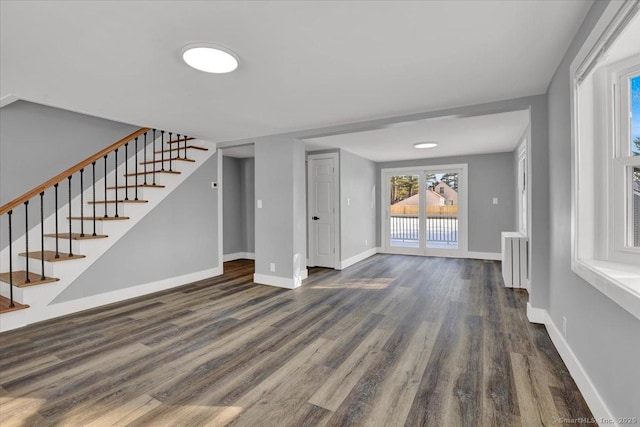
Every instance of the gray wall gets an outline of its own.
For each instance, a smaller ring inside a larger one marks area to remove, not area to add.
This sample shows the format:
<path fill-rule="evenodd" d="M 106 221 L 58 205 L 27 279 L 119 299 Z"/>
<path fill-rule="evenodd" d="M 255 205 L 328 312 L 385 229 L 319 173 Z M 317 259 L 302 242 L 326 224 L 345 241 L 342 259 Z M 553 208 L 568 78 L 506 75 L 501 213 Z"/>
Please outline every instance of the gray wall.
<path fill-rule="evenodd" d="M 210 183 L 217 180 L 217 152 L 205 162 L 186 180 L 84 272 L 55 299 L 53 303 L 63 302 L 209 269 L 218 267 L 217 190 L 211 189 Z"/>
<path fill-rule="evenodd" d="M 243 224 L 243 251 L 251 253 L 255 251 L 255 158 L 247 158 L 242 160 L 241 165 L 241 169 L 244 191 Z"/>
<path fill-rule="evenodd" d="M 501 249 L 500 232 L 514 230 L 515 191 L 513 153 L 504 153 L 449 157 L 378 163 L 376 169 L 377 180 L 380 181 L 381 169 L 386 168 L 393 168 L 468 163 L 468 221 L 469 237 L 468 250 L 476 252 L 488 252 L 499 253 Z M 376 193 L 376 205 L 380 207 L 381 199 L 381 188 Z M 381 220 L 378 208 L 376 219 L 376 227 L 380 231 Z M 499 200 L 499 205 L 493 205 L 492 200 L 496 196 Z M 378 236 L 377 245 L 381 247 L 381 236 Z"/>
<path fill-rule="evenodd" d="M 255 142 L 255 199 L 263 201 L 263 208 L 255 210 L 255 273 L 260 274 L 281 277 L 290 279 L 294 277 L 296 262 L 302 270 L 306 268 L 306 214 L 305 197 L 306 189 L 304 144 L 293 138 L 276 136 L 263 138 Z M 269 263 L 276 263 L 276 271 L 271 273 Z"/>
<path fill-rule="evenodd" d="M 23 101 L 17 101 L 0 109 L 0 205 L 5 204 L 111 144 L 139 129 L 138 127 Z M 17 238 L 24 234 L 24 208 L 14 210 L 14 223 L 21 226 L 14 227 L 13 238 Z M 29 207 L 29 224 L 33 227 L 39 220 L 39 200 L 33 200 Z M 6 214 L 0 220 L 0 247 L 5 248 L 8 243 Z M 45 192 L 45 218 L 52 213 L 54 204 L 51 192 Z M 74 177 L 72 188 L 73 196 L 79 194 L 79 181 Z M 96 170 L 98 179 L 104 176 L 100 167 Z M 66 195 L 66 181 L 61 186 L 62 195 Z M 88 188 L 89 180 L 85 178 L 85 188 Z"/>
<path fill-rule="evenodd" d="M 376 246 L 377 231 L 376 226 L 376 191 L 378 182 L 375 163 L 344 150 L 340 150 L 340 231 L 340 259 L 345 260 L 361 253 Z"/>
<path fill-rule="evenodd" d="M 566 340 L 605 402 L 615 417 L 640 417 L 640 367 L 638 363 L 640 352 L 640 321 L 634 317 L 572 272 L 571 267 L 571 159 L 570 64 L 605 8 L 608 2 L 595 2 L 554 76 L 548 91 L 550 166 L 550 198 L 551 220 L 550 230 L 551 242 L 548 260 L 550 267 L 549 313 L 555 325 L 562 325 L 562 316 L 567 317 L 567 331 Z"/>
<path fill-rule="evenodd" d="M 240 252 L 254 252 L 255 248 L 255 182 L 254 173 L 255 163 L 253 158 L 236 158 L 223 156 L 223 183 L 222 187 L 223 193 L 223 250 L 225 255 Z"/>

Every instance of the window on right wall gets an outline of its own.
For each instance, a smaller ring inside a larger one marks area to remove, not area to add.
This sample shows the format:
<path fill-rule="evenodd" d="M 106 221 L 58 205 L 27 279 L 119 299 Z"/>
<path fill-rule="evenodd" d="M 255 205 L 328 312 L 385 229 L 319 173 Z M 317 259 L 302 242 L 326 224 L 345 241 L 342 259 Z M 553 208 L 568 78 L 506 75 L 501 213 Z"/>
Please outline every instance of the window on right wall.
<path fill-rule="evenodd" d="M 572 181 L 572 270 L 635 316 L 640 319 L 640 42 L 640 2 L 612 2 L 607 9 L 571 65 L 572 91 L 572 138 L 573 142 Z"/>

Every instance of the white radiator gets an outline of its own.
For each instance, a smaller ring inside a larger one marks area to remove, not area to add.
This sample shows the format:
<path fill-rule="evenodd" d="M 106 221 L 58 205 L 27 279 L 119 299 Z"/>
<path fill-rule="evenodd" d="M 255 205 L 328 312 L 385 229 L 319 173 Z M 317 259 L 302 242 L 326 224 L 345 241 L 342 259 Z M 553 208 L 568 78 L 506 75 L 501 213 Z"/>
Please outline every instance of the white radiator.
<path fill-rule="evenodd" d="M 502 232 L 502 273 L 504 282 L 506 287 L 517 288 L 524 288 L 528 289 L 528 238 L 518 232 Z"/>

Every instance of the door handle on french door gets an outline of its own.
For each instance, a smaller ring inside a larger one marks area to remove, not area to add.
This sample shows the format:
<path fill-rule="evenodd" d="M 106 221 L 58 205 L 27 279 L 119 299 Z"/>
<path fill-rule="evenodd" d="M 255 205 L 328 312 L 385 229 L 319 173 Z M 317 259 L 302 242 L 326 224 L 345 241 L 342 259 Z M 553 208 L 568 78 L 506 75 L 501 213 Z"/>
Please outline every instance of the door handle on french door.
<path fill-rule="evenodd" d="M 315 220 L 319 220 L 320 218 L 316 216 L 313 216 L 312 219 Z"/>

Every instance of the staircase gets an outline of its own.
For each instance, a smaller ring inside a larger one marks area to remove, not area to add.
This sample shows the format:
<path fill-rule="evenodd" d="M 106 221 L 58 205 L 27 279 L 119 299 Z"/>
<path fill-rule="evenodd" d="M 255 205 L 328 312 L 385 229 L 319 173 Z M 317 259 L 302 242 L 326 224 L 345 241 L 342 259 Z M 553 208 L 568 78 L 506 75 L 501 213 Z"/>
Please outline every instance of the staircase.
<path fill-rule="evenodd" d="M 69 285 L 110 247 L 169 194 L 215 152 L 215 144 L 161 130 L 142 128 L 65 171 L 1 207 L 0 212 L 8 229 L 9 244 L 0 254 L 0 330 L 6 330 L 74 311 L 68 307 L 53 307 L 49 304 Z M 31 310 L 28 316 L 20 313 Z"/>

